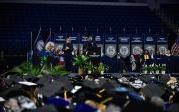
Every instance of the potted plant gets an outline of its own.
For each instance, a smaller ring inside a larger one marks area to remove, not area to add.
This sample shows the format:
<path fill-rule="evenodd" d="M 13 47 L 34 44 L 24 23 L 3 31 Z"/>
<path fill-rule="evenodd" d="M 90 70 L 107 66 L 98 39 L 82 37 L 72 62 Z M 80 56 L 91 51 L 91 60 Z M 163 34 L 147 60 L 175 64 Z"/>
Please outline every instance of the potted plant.
<path fill-rule="evenodd" d="M 165 74 L 166 72 L 166 65 L 164 63 L 162 66 L 161 64 L 160 71 L 161 69 L 161 74 Z"/>
<path fill-rule="evenodd" d="M 41 75 L 41 68 L 39 66 L 35 66 L 31 63 L 29 62 L 25 62 L 23 63 L 18 66 L 17 66 L 10 71 L 17 73 L 16 74 L 20 76 L 28 75 L 37 76 L 37 77 Z"/>
<path fill-rule="evenodd" d="M 148 69 L 149 67 L 146 65 L 145 64 L 143 70 L 145 75 L 146 73 L 147 75 Z"/>
<path fill-rule="evenodd" d="M 83 74 L 86 67 L 88 63 L 89 57 L 82 54 L 83 55 L 79 55 L 74 58 L 74 60 L 73 65 L 78 67 L 78 71 L 79 75 L 82 75 Z"/>
<path fill-rule="evenodd" d="M 101 62 L 97 68 L 99 73 L 102 75 L 104 74 L 105 70 L 109 69 L 108 68 L 105 64 L 102 63 Z"/>
<path fill-rule="evenodd" d="M 86 69 L 88 73 L 88 74 L 92 74 L 94 71 L 94 67 L 91 62 L 88 64 L 87 63 Z"/>
<path fill-rule="evenodd" d="M 154 66 L 155 72 L 157 74 L 159 74 L 160 69 L 161 68 L 157 65 Z"/>

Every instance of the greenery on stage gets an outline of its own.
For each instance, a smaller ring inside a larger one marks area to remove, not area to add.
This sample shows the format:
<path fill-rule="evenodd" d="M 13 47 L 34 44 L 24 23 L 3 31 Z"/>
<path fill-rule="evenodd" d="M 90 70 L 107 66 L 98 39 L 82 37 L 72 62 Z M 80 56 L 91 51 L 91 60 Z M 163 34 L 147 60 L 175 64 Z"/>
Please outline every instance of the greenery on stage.
<path fill-rule="evenodd" d="M 63 76 L 69 74 L 69 72 L 65 70 L 65 69 L 58 65 L 56 66 L 51 66 L 47 64 L 45 64 L 42 66 L 33 65 L 31 62 L 25 62 L 21 64 L 22 65 L 17 66 L 10 71 L 17 73 L 15 74 L 23 76 L 24 75 L 40 76 L 45 75 L 59 76 Z"/>
<path fill-rule="evenodd" d="M 84 69 L 87 67 L 89 59 L 89 57 L 85 55 L 79 55 L 75 57 L 74 60 L 73 65 L 78 67 Z"/>
<path fill-rule="evenodd" d="M 144 65 L 143 70 L 145 73 L 159 73 L 166 72 L 166 68 L 167 70 L 166 65 L 167 64 L 158 64 L 160 65 L 155 64 L 151 64 L 149 65 Z"/>
<path fill-rule="evenodd" d="M 84 74 L 84 73 L 88 72 L 88 74 L 102 74 L 106 71 L 108 70 L 108 66 L 102 63 L 100 63 L 97 65 L 92 64 L 92 62 L 90 61 L 88 56 L 84 55 L 79 55 L 75 57 L 74 60 L 73 65 L 78 67 L 79 70 L 78 71 L 80 75 Z M 83 73 L 81 73 L 82 70 Z"/>

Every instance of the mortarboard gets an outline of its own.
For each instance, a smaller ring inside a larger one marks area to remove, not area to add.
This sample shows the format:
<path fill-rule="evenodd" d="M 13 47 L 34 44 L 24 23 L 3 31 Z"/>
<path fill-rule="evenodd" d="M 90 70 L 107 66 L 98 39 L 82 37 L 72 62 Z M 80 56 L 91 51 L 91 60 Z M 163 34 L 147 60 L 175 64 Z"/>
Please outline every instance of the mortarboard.
<path fill-rule="evenodd" d="M 97 109 L 90 106 L 86 104 L 79 104 L 75 107 L 74 112 L 96 112 L 97 110 Z"/>
<path fill-rule="evenodd" d="M 142 89 L 142 91 L 145 97 L 151 98 L 153 96 L 163 96 L 161 95 L 165 94 L 165 90 L 163 88 L 156 84 L 152 83 L 147 85 Z"/>
<path fill-rule="evenodd" d="M 134 92 L 129 92 L 128 95 L 130 99 L 130 100 L 135 101 L 143 101 L 143 99 L 139 96 L 140 95 Z"/>
<path fill-rule="evenodd" d="M 44 87 L 40 88 L 38 92 L 39 93 L 47 97 L 50 97 L 56 95 L 60 93 L 63 93 L 64 89 L 63 90 L 64 84 L 62 82 L 58 81 L 59 82 L 55 81 L 54 82 L 47 84 L 49 85 L 44 85 Z"/>
<path fill-rule="evenodd" d="M 53 105 L 44 105 L 44 106 L 35 110 L 30 110 L 26 112 L 59 112 L 57 108 Z"/>
<path fill-rule="evenodd" d="M 2 97 L 0 97 L 0 102 L 5 102 L 6 100 Z"/>

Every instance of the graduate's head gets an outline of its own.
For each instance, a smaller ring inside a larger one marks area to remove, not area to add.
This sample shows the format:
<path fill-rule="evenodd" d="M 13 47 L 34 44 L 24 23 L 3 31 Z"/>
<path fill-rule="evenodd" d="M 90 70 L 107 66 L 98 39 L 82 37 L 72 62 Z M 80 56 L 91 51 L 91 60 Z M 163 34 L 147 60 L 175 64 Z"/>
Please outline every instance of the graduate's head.
<path fill-rule="evenodd" d="M 89 36 L 88 37 L 88 41 L 92 41 L 93 39 L 91 35 Z"/>
<path fill-rule="evenodd" d="M 71 43 L 71 41 L 70 37 L 67 37 L 66 39 L 66 43 Z"/>

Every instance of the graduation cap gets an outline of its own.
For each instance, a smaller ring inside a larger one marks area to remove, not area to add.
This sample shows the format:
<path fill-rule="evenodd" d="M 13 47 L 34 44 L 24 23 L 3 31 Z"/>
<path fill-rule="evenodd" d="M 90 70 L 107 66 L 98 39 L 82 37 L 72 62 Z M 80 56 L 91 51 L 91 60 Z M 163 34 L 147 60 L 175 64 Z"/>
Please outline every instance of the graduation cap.
<path fill-rule="evenodd" d="M 97 110 L 97 109 L 90 106 L 86 104 L 79 104 L 75 107 L 74 112 L 96 112 Z"/>
<path fill-rule="evenodd" d="M 69 102 L 62 98 L 58 98 L 52 97 L 54 98 L 48 98 L 47 104 L 51 104 L 57 106 L 65 107 L 69 105 Z"/>
<path fill-rule="evenodd" d="M 54 81 L 58 82 L 62 82 L 65 90 L 69 91 L 73 89 L 73 86 L 69 78 L 67 77 L 60 77 Z"/>
<path fill-rule="evenodd" d="M 46 105 L 42 107 L 35 110 L 30 110 L 26 112 L 59 112 L 57 108 L 53 105 Z"/>
<path fill-rule="evenodd" d="M 25 80 L 21 77 L 16 75 L 12 75 L 8 77 L 6 81 L 6 83 L 7 81 L 9 85 L 16 84 L 20 81 L 24 81 Z"/>
<path fill-rule="evenodd" d="M 3 102 L 7 101 L 2 97 L 0 97 L 0 103 Z"/>
<path fill-rule="evenodd" d="M 128 105 L 123 109 L 123 112 L 164 112 L 160 110 L 155 106 L 149 102 L 144 101 L 138 102 L 136 102 L 130 101 Z"/>
<path fill-rule="evenodd" d="M 22 85 L 22 89 L 26 91 L 30 91 L 31 90 L 35 91 L 36 88 L 39 88 L 43 86 L 44 85 L 33 83 L 34 82 L 24 81 L 19 81 L 18 84 Z"/>
<path fill-rule="evenodd" d="M 43 86 L 48 85 L 52 82 L 52 76 L 48 75 L 46 75 L 42 77 L 35 83 L 42 85 L 45 85 Z"/>
<path fill-rule="evenodd" d="M 13 86 L 15 87 L 10 87 L 10 88 L 3 90 L 5 91 L 0 92 L 1 97 L 5 98 L 6 99 L 7 99 L 15 97 L 22 95 L 24 95 L 25 94 L 21 88 L 21 86 Z"/>
<path fill-rule="evenodd" d="M 49 85 L 43 85 L 45 86 L 41 88 L 38 90 L 38 94 L 39 93 L 47 97 L 50 97 L 56 95 L 60 93 L 63 93 L 64 91 L 63 87 L 64 89 L 64 84 L 62 82 L 58 81 L 59 82 L 55 81 L 54 82 L 47 84 Z"/>
<path fill-rule="evenodd" d="M 124 87 L 120 86 L 118 88 L 117 86 L 114 90 L 115 92 L 120 93 L 124 93 L 128 92 L 128 89 Z"/>
<path fill-rule="evenodd" d="M 31 75 L 24 75 L 23 78 L 27 81 L 36 83 L 34 82 L 36 82 L 40 79 L 39 78 Z"/>
<path fill-rule="evenodd" d="M 128 94 L 129 98 L 133 101 L 143 101 L 143 99 L 139 96 L 140 95 L 134 92 L 129 92 Z"/>
<path fill-rule="evenodd" d="M 163 96 L 161 95 L 165 94 L 165 89 L 160 86 L 156 84 L 152 83 L 153 84 L 149 84 L 145 86 L 142 90 L 143 93 L 145 97 L 151 98 L 153 96 Z"/>
<path fill-rule="evenodd" d="M 161 76 L 159 82 L 163 84 L 167 84 L 167 83 L 170 79 L 170 75 L 166 74 L 165 74 Z"/>
<path fill-rule="evenodd" d="M 86 100 L 92 100 L 99 103 L 106 99 L 107 97 L 108 99 L 109 94 L 108 96 L 107 89 L 103 86 L 107 85 L 105 84 L 107 81 L 108 80 L 101 78 L 103 79 L 95 80 L 97 81 L 84 80 L 83 85 L 82 92 L 84 93 L 85 99 Z"/>

